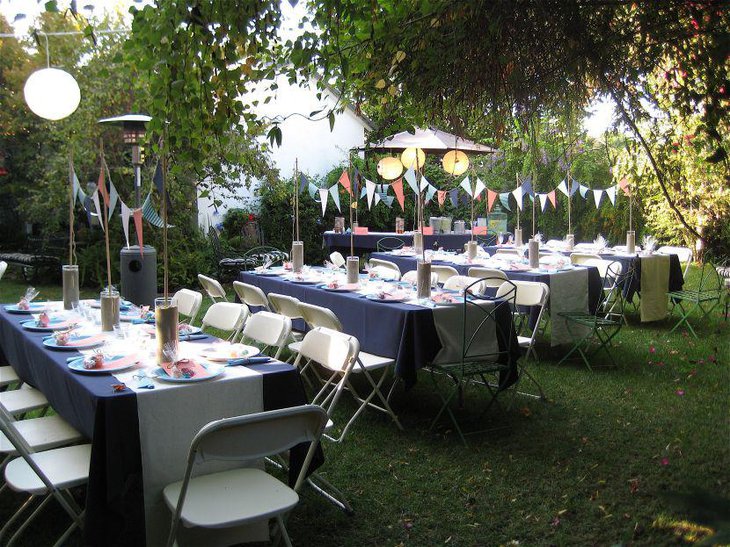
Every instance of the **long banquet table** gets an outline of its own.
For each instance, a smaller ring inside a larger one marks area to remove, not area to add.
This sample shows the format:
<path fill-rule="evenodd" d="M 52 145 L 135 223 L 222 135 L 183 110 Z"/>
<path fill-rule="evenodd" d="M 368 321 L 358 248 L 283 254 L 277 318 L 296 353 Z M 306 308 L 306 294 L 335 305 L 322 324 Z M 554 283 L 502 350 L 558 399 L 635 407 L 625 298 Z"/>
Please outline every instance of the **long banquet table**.
<path fill-rule="evenodd" d="M 357 234 L 353 235 L 355 253 L 359 255 L 377 250 L 377 242 L 384 237 L 391 237 L 401 239 L 407 247 L 413 245 L 413 233 L 398 234 L 394 232 L 370 232 L 366 234 Z M 440 247 L 447 250 L 463 250 L 465 243 L 471 238 L 470 234 L 453 234 L 446 234 L 424 235 L 424 246 L 429 249 Z M 350 233 L 336 233 L 332 231 L 325 231 L 323 235 L 323 243 L 331 251 L 346 251 L 349 255 L 350 247 Z"/>
<path fill-rule="evenodd" d="M 315 285 L 293 283 L 279 277 L 263 276 L 248 272 L 239 272 L 238 281 L 258 286 L 266 293 L 278 293 L 292 296 L 302 301 L 327 308 L 334 312 L 342 324 L 344 332 L 354 336 L 360 341 L 361 350 L 396 359 L 396 374 L 403 379 L 407 388 L 415 384 L 418 369 L 432 361 L 442 348 L 434 318 L 434 310 L 422 306 L 403 303 L 386 303 L 370 300 L 354 292 L 347 293 L 327 291 Z M 511 361 L 512 371 L 509 377 L 516 379 L 519 350 L 515 341 L 511 315 L 506 307 L 500 307 L 496 320 L 500 322 L 504 332 L 510 332 L 513 337 Z"/>
<path fill-rule="evenodd" d="M 170 516 L 159 498 L 151 499 L 151 494 L 168 482 L 182 478 L 187 450 L 193 435 L 206 423 L 212 420 L 235 415 L 305 404 L 307 400 L 298 371 L 288 364 L 275 362 L 247 367 L 229 367 L 223 376 L 208 381 L 185 385 L 160 384 L 151 390 L 134 389 L 130 386 L 118 393 L 112 386 L 120 381 L 111 375 L 89 375 L 70 372 L 66 358 L 79 353 L 50 350 L 41 344 L 46 334 L 29 332 L 19 325 L 28 315 L 12 315 L 0 306 L 0 360 L 13 366 L 22 380 L 42 391 L 58 414 L 91 440 L 92 447 L 89 480 L 87 488 L 84 540 L 87 545 L 154 545 L 165 542 Z M 301 461 L 306 447 L 300 445 L 291 452 L 292 461 Z M 324 461 L 319 450 L 314 469 Z M 215 338 L 199 342 L 210 344 Z"/>

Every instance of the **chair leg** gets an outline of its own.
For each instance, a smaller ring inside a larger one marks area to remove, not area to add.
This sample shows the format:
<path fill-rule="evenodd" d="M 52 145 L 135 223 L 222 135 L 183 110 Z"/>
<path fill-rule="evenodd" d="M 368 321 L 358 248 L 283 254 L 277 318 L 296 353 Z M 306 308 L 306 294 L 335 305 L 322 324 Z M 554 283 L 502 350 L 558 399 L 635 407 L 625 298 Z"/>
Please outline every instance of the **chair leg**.
<path fill-rule="evenodd" d="M 12 526 L 32 504 L 38 496 L 30 495 L 26 500 L 7 521 L 0 530 L 0 543 Z M 45 506 L 52 497 L 48 494 L 42 501 L 40 507 Z"/>
<path fill-rule="evenodd" d="M 279 532 L 284 542 L 287 547 L 292 547 L 291 541 L 283 521 L 281 515 L 277 515 L 276 520 L 278 524 L 279 528 Z"/>
<path fill-rule="evenodd" d="M 307 478 L 307 482 L 312 489 L 319 495 L 343 511 L 349 516 L 354 515 L 354 510 L 342 492 L 336 487 L 317 473 L 313 473 Z"/>

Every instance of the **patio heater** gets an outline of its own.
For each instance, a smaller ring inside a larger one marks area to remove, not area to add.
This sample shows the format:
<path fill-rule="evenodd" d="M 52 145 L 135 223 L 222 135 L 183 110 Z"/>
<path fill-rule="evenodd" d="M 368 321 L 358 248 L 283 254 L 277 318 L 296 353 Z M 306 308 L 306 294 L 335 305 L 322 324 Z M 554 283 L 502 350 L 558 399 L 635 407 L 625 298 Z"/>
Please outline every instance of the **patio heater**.
<path fill-rule="evenodd" d="M 153 305 L 157 294 L 157 260 L 156 251 L 153 246 L 145 245 L 142 254 L 138 245 L 123 247 L 120 252 L 121 296 L 137 305 Z M 106 123 L 123 126 L 123 142 L 132 146 L 132 162 L 134 170 L 135 209 L 142 208 L 141 195 L 141 177 L 142 155 L 140 143 L 145 134 L 145 124 L 153 118 L 143 114 L 126 114 L 116 117 L 101 119 L 98 123 Z"/>

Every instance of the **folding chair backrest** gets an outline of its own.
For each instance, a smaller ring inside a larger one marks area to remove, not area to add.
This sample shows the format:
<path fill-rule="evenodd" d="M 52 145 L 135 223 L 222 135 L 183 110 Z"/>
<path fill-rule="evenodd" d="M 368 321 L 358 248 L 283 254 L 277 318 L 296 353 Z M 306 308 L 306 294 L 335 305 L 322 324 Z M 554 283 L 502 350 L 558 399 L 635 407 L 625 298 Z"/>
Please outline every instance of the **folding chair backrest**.
<path fill-rule="evenodd" d="M 398 265 L 390 261 L 378 259 L 370 259 L 369 262 L 371 271 L 378 268 L 388 269 L 393 271 L 397 275 L 393 279 L 399 280 L 401 277 L 401 273 L 400 269 Z"/>
<path fill-rule="evenodd" d="M 3 261 L 0 261 L 0 278 L 1 280 L 6 270 L 8 265 L 7 262 Z"/>
<path fill-rule="evenodd" d="M 260 343 L 270 347 L 282 348 L 288 339 L 291 332 L 292 327 L 290 318 L 279 314 L 263 311 L 261 311 L 250 316 L 246 322 L 243 332 L 243 337 Z"/>
<path fill-rule="evenodd" d="M 344 370 L 356 360 L 359 354 L 359 343 L 356 338 L 338 331 L 322 327 L 317 327 L 307 333 L 302 342 L 297 360 L 304 358 L 315 362 L 330 370 L 337 371 Z"/>
<path fill-rule="evenodd" d="M 209 326 L 221 330 L 236 334 L 241 328 L 250 314 L 249 310 L 243 304 L 224 302 L 218 302 L 210 306 L 205 315 L 202 321 L 203 328 Z"/>
<path fill-rule="evenodd" d="M 473 277 L 467 276 L 457 275 L 448 278 L 442 287 L 447 290 L 452 290 L 463 291 L 467 287 L 473 284 L 475 280 Z M 471 290 L 474 290 L 476 294 L 483 294 L 485 290 L 485 287 L 483 283 L 479 283 Z"/>
<path fill-rule="evenodd" d="M 378 240 L 376 244 L 376 248 L 378 252 L 396 250 L 402 248 L 405 243 L 402 239 L 394 237 L 385 237 Z"/>
<path fill-rule="evenodd" d="M 693 250 L 687 247 L 677 246 L 663 246 L 658 248 L 656 252 L 660 254 L 676 254 L 681 264 L 684 264 L 683 272 L 683 276 L 685 279 L 693 258 Z"/>
<path fill-rule="evenodd" d="M 310 328 L 323 327 L 334 330 L 339 331 L 343 330 L 341 322 L 333 312 L 327 308 L 302 302 L 299 306 L 299 311 L 301 316 Z"/>
<path fill-rule="evenodd" d="M 621 273 L 621 268 L 616 266 L 619 262 L 611 262 L 604 277 L 604 290 L 597 307 L 597 314 L 605 316 L 606 319 L 616 319 L 620 324 L 624 315 L 624 307 L 625 303 L 623 295 L 623 290 L 625 285 L 631 278 L 634 274 L 634 267 L 629 267 L 626 272 Z"/>
<path fill-rule="evenodd" d="M 586 253 L 575 252 L 570 255 L 571 264 L 577 264 L 581 265 L 585 264 L 589 260 L 601 260 L 601 258 L 598 254 Z"/>
<path fill-rule="evenodd" d="M 275 312 L 293 319 L 301 319 L 302 317 L 299 308 L 300 301 L 296 298 L 286 295 L 275 293 L 269 293 L 268 297 L 271 309 Z"/>
<path fill-rule="evenodd" d="M 432 273 L 436 273 L 438 276 L 438 282 L 444 284 L 450 277 L 454 276 L 459 275 L 457 270 L 451 266 L 443 265 L 432 265 L 431 268 Z"/>
<path fill-rule="evenodd" d="M 511 286 L 516 287 L 515 302 L 516 306 L 544 306 L 548 300 L 549 292 L 549 288 L 546 283 L 514 280 L 507 284 L 503 284 L 497 291 L 497 297 L 502 298 L 512 290 Z"/>
<path fill-rule="evenodd" d="M 340 252 L 336 251 L 335 251 L 330 254 L 330 260 L 333 264 L 339 268 L 345 266 L 346 262 L 345 258 L 344 257 Z"/>
<path fill-rule="evenodd" d="M 717 268 L 712 262 L 705 261 L 702 266 L 698 288 L 699 292 L 718 292 L 724 287 L 724 282 Z"/>
<path fill-rule="evenodd" d="M 516 249 L 508 249 L 500 248 L 495 251 L 495 255 L 506 255 L 517 256 L 521 257 L 522 256 L 522 252 Z"/>
<path fill-rule="evenodd" d="M 465 294 L 463 308 L 463 317 L 461 326 L 463 334 L 462 355 L 462 363 L 490 361 L 491 362 L 500 361 L 509 354 L 515 341 L 513 335 L 512 310 L 514 306 L 517 291 L 515 285 L 510 281 L 504 281 L 499 290 L 501 293 L 498 299 L 487 296 L 474 295 L 467 298 Z M 472 286 L 466 287 L 467 291 L 473 290 L 482 280 L 475 280 Z M 492 339 L 493 334 L 496 339 L 494 344 L 485 346 L 483 341 Z M 509 320 L 505 322 L 499 320 L 500 316 Z"/>
<path fill-rule="evenodd" d="M 498 269 L 475 267 L 473 267 L 468 270 L 468 276 L 474 278 L 481 279 L 485 282 L 485 287 L 496 288 L 502 285 L 502 282 L 508 280 L 506 273 Z"/>
<path fill-rule="evenodd" d="M 617 261 L 613 261 L 599 258 L 597 259 L 593 258 L 585 261 L 582 265 L 597 268 L 602 279 L 605 279 L 610 267 L 614 276 L 620 275 L 622 271 L 622 264 Z"/>
<path fill-rule="evenodd" d="M 369 273 L 373 274 L 382 279 L 396 281 L 400 280 L 400 274 L 396 271 L 391 268 L 382 266 L 369 267 Z"/>
<path fill-rule="evenodd" d="M 178 308 L 178 312 L 183 315 L 190 318 L 189 321 L 192 324 L 195 320 L 202 304 L 203 295 L 200 292 L 187 289 L 180 289 L 175 294 L 172 299 Z"/>
<path fill-rule="evenodd" d="M 241 301 L 246 304 L 249 308 L 262 307 L 267 311 L 269 308 L 269 302 L 264 292 L 259 287 L 238 281 L 233 281 L 233 286 L 234 290 Z"/>
<path fill-rule="evenodd" d="M 211 299 L 215 302 L 215 298 L 221 298 L 225 299 L 226 295 L 225 291 L 221 285 L 218 281 L 202 274 L 198 274 L 198 278 L 201 285 Z"/>
<path fill-rule="evenodd" d="M 551 239 L 552 240 L 548 240 L 545 244 L 546 247 L 558 248 L 562 248 L 563 247 L 565 243 L 563 240 Z"/>

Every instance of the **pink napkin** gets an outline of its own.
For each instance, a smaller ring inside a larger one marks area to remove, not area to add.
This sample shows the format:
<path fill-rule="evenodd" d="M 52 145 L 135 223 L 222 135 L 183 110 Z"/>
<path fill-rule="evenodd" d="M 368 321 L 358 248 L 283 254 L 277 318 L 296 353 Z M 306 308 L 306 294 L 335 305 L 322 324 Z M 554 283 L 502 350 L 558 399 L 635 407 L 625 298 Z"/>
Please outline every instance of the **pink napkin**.
<path fill-rule="evenodd" d="M 102 334 L 96 335 L 80 339 L 70 339 L 66 345 L 71 347 L 88 345 L 100 343 L 106 340 L 106 336 Z"/>
<path fill-rule="evenodd" d="M 128 365 L 136 363 L 139 361 L 137 354 L 131 354 L 122 358 L 111 361 L 104 361 L 101 368 L 109 368 L 114 369 Z"/>

